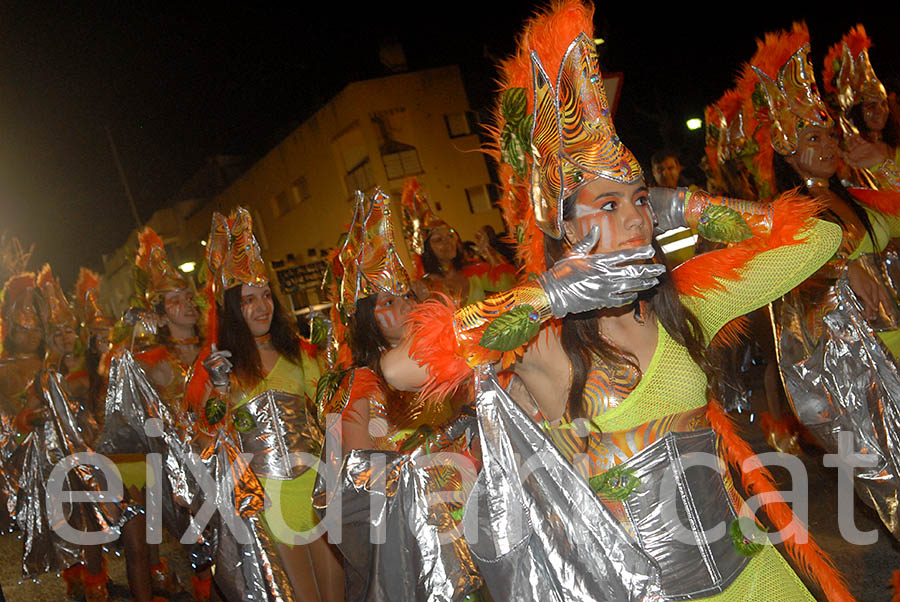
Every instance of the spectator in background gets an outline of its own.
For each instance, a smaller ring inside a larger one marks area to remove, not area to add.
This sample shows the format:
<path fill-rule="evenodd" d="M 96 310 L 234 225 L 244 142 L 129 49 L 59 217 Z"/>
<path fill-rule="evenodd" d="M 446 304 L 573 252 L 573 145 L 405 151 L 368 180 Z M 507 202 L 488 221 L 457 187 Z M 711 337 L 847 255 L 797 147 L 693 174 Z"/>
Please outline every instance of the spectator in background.
<path fill-rule="evenodd" d="M 679 160 L 677 153 L 668 149 L 664 149 L 654 153 L 651 158 L 652 171 L 654 183 L 658 186 L 673 188 L 690 186 L 692 183 L 685 179 L 682 175 L 682 166 Z"/>

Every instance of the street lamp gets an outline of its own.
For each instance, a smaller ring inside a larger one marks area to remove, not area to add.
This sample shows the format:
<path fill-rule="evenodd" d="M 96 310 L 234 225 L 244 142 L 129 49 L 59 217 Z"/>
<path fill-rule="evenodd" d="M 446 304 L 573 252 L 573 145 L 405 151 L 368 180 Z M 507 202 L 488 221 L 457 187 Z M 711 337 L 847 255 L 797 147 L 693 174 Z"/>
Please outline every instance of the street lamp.
<path fill-rule="evenodd" d="M 700 129 L 702 126 L 702 120 L 698 118 L 691 118 L 687 120 L 686 125 L 689 130 L 694 131 Z"/>
<path fill-rule="evenodd" d="M 179 271 L 180 270 L 185 273 L 190 273 L 194 271 L 196 267 L 196 262 L 192 261 L 182 263 L 179 267 Z"/>

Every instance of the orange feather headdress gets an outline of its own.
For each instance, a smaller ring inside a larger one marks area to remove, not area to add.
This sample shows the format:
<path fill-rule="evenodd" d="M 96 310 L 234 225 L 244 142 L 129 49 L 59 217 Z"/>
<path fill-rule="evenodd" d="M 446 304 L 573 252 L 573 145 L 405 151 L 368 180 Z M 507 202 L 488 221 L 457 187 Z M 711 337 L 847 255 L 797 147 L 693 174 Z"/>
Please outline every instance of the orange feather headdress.
<path fill-rule="evenodd" d="M 100 286 L 100 280 L 97 273 L 81 266 L 75 288 L 74 304 L 79 318 L 86 328 L 96 330 L 114 327 L 115 320 L 102 309 L 99 298 Z"/>
<path fill-rule="evenodd" d="M 138 234 L 139 247 L 135 261 L 136 266 L 146 275 L 146 285 L 144 293 L 145 298 L 151 307 L 156 305 L 165 293 L 190 288 L 188 281 L 170 264 L 163 242 L 155 231 L 151 227 L 146 227 Z"/>
<path fill-rule="evenodd" d="M 501 209 L 510 231 L 515 231 L 525 272 L 544 271 L 543 233 L 556 238 L 562 237 L 563 201 L 589 182 L 599 177 L 621 182 L 638 182 L 643 176 L 639 163 L 616 135 L 598 66 L 593 37 L 593 7 L 578 0 L 564 0 L 530 18 L 520 36 L 516 53 L 500 64 L 500 96 L 493 125 L 489 129 L 493 141 L 487 150 L 500 162 Z"/>
<path fill-rule="evenodd" d="M 36 284 L 36 278 L 34 272 L 23 272 L 10 277 L 4 285 L 0 297 L 2 301 L 0 308 L 2 315 L 0 321 L 0 341 L 5 341 L 14 326 L 30 329 L 40 329 L 39 317 L 35 305 L 33 295 Z"/>
<path fill-rule="evenodd" d="M 77 320 L 61 287 L 58 279 L 53 276 L 50 264 L 44 264 L 37 276 L 36 284 L 42 295 L 42 300 L 46 308 L 43 316 L 45 330 L 49 333 L 57 328 L 68 327 L 75 328 Z"/>
<path fill-rule="evenodd" d="M 879 102 L 887 98 L 886 90 L 875 74 L 869 59 L 868 49 L 873 45 L 862 24 L 858 24 L 843 36 L 842 40 L 830 48 L 825 58 L 823 73 L 823 88 L 833 109 L 847 119 L 850 108 L 862 102 Z M 854 124 L 860 126 L 864 124 Z"/>
<path fill-rule="evenodd" d="M 799 131 L 806 125 L 815 125 L 830 129 L 833 122 L 817 89 L 813 71 L 808 59 L 809 47 L 809 33 L 804 23 L 794 23 L 790 31 L 767 33 L 763 40 L 757 40 L 757 51 L 749 63 L 758 78 L 761 91 L 754 91 L 751 98 L 761 109 L 764 104 L 768 109 L 768 125 L 771 146 L 781 155 L 791 155 L 796 151 Z"/>
<path fill-rule="evenodd" d="M 228 218 L 217 212 L 213 214 L 211 230 L 207 246 L 207 260 L 212 279 L 212 289 L 217 301 L 223 303 L 225 291 L 237 285 L 246 284 L 254 286 L 262 286 L 268 283 L 268 273 L 261 255 L 261 251 L 252 230 L 252 219 L 249 212 L 242 207 L 238 207 Z"/>

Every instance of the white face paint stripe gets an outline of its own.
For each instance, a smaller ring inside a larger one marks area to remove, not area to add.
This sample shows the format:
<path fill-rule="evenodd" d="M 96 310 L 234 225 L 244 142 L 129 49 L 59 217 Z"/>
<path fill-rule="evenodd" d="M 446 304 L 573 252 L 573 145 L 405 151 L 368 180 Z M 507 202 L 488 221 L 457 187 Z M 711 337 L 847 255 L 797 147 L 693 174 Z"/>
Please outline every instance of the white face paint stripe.
<path fill-rule="evenodd" d="M 394 328 L 400 324 L 402 317 L 397 307 L 391 307 L 387 308 L 379 308 L 375 310 L 375 315 L 379 325 L 383 328 Z"/>

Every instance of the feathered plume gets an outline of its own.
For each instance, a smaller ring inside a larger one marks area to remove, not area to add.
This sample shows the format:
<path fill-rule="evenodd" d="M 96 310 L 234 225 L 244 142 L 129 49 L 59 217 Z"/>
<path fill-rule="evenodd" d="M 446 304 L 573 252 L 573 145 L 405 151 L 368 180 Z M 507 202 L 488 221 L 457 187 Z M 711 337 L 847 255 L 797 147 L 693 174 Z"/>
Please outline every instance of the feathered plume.
<path fill-rule="evenodd" d="M 138 267 L 146 272 L 150 272 L 150 260 L 151 252 L 154 247 L 164 248 L 163 242 L 156 232 L 151 227 L 145 227 L 138 235 L 139 246 L 135 261 Z"/>
<path fill-rule="evenodd" d="M 4 341 L 8 335 L 10 326 L 9 321 L 11 310 L 15 304 L 29 288 L 34 288 L 36 285 L 36 275 L 32 272 L 25 272 L 14 275 L 6 281 L 0 294 L 2 301 L 0 305 L 0 311 L 2 311 L 2 319 L 0 319 L 0 341 Z"/>
<path fill-rule="evenodd" d="M 570 44 L 582 31 L 593 38 L 593 7 L 576 0 L 564 0 L 537 14 L 527 21 L 519 37 L 516 54 L 499 64 L 499 93 L 514 88 L 525 88 L 526 115 L 532 114 L 534 102 L 532 74 L 531 50 L 537 51 L 551 78 L 555 78 L 560 64 Z M 515 233 L 518 245 L 518 256 L 522 260 L 524 273 L 540 273 L 546 269 L 543 250 L 543 234 L 537 225 L 527 190 L 527 182 L 518 178 L 510 166 L 500 161 L 501 150 L 501 135 L 505 122 L 499 99 L 494 111 L 494 125 L 487 127 L 490 142 L 483 150 L 495 158 L 500 164 L 500 178 L 501 184 L 500 205 L 509 232 Z"/>
<path fill-rule="evenodd" d="M 89 291 L 98 289 L 100 285 L 100 280 L 97 273 L 85 267 L 80 267 L 78 277 L 75 286 L 75 291 L 76 299 L 81 300 L 87 295 Z"/>
<path fill-rule="evenodd" d="M 843 47 L 845 43 L 854 58 L 861 52 L 872 47 L 872 43 L 862 24 L 857 24 L 837 43 L 830 47 L 824 61 L 823 78 L 823 89 L 828 94 L 837 94 L 838 90 L 834 83 L 839 73 Z"/>

